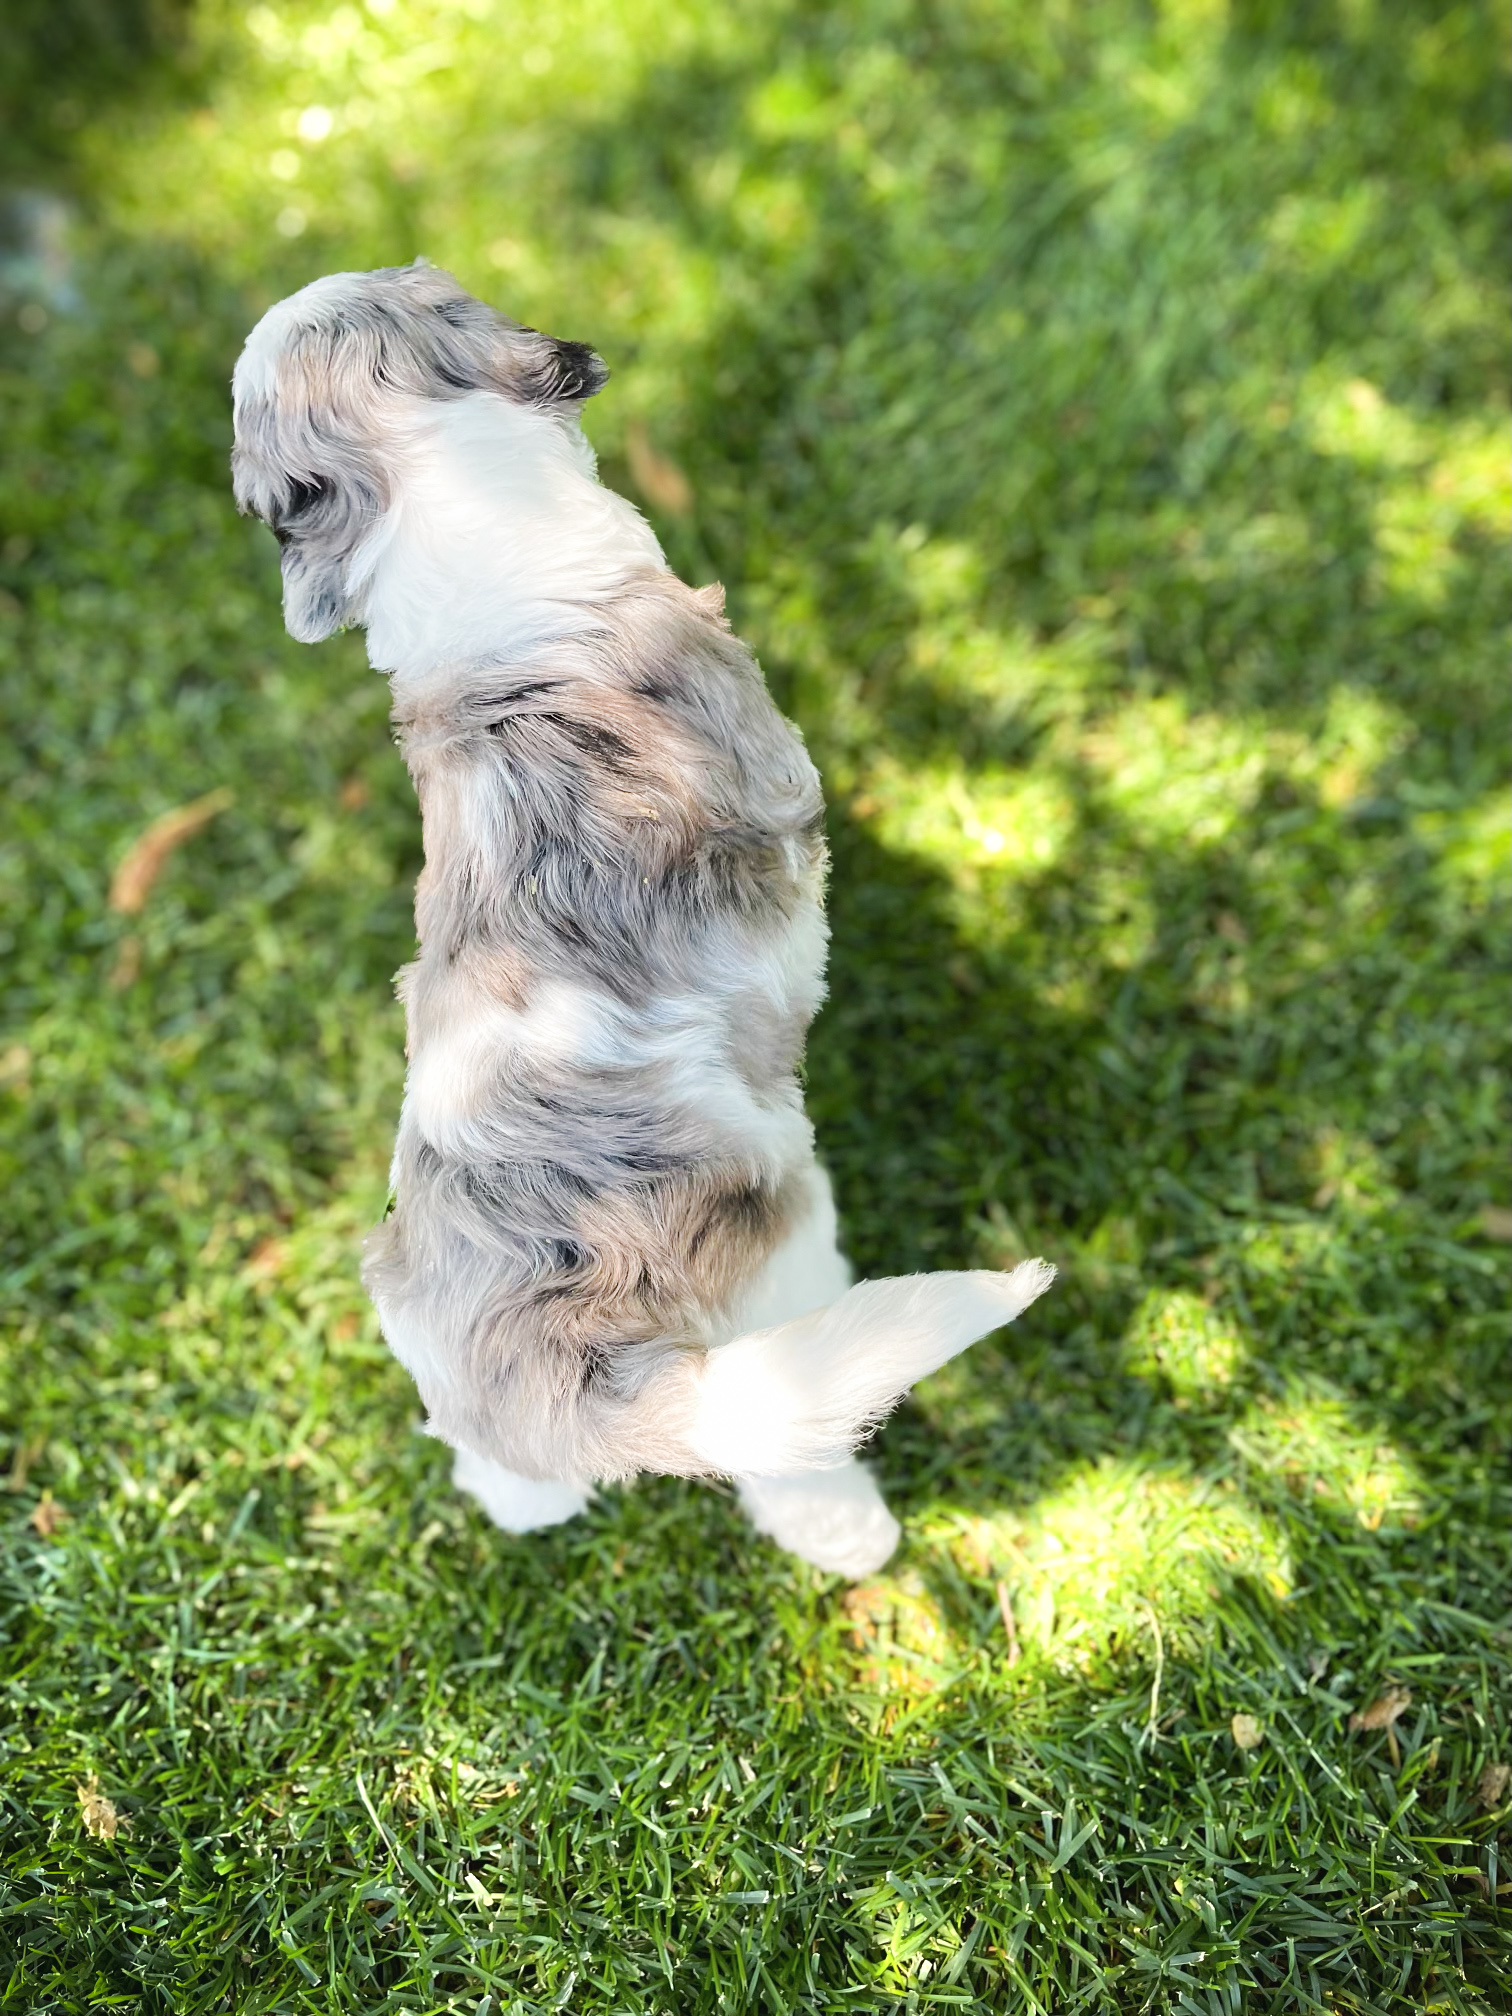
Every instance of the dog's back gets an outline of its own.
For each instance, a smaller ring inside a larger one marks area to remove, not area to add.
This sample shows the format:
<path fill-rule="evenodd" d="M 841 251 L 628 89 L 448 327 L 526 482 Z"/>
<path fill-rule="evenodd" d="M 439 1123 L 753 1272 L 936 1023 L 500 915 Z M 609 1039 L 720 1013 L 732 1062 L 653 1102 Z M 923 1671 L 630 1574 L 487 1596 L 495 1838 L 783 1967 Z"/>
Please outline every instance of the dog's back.
<path fill-rule="evenodd" d="M 725 628 L 716 603 L 664 575 L 597 612 L 593 629 L 504 666 L 459 667 L 398 715 L 401 740 L 425 810 L 427 861 L 416 905 L 421 954 L 400 978 L 410 1024 L 411 1072 L 395 1162 L 396 1211 L 370 1240 L 366 1276 L 391 1341 L 418 1381 L 438 1431 L 529 1475 L 596 1475 L 702 1467 L 663 1402 L 669 1360 L 712 1343 L 733 1304 L 811 1211 L 812 1136 L 796 1076 L 806 1031 L 822 992 L 824 858 L 819 783 L 795 730 L 776 713 L 749 653 Z"/>

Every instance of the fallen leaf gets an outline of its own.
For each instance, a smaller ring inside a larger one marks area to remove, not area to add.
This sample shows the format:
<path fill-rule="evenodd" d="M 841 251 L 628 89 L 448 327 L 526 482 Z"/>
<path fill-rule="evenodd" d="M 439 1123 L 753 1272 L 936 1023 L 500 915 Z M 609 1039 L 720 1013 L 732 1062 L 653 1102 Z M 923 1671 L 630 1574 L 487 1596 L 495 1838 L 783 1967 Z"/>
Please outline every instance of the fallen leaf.
<path fill-rule="evenodd" d="M 288 1258 L 288 1246 L 286 1241 L 277 1237 L 269 1237 L 262 1240 L 249 1254 L 241 1270 L 242 1279 L 252 1283 L 271 1281 L 280 1274 Z"/>
<path fill-rule="evenodd" d="M 691 510 L 694 500 L 692 486 L 682 470 L 653 446 L 644 426 L 633 420 L 626 430 L 626 456 L 635 485 L 648 502 L 658 509 L 677 516 L 685 515 Z"/>
<path fill-rule="evenodd" d="M 1348 1726 L 1351 1732 L 1389 1730 L 1411 1704 L 1413 1697 L 1411 1691 L 1405 1688 L 1396 1687 L 1388 1689 L 1362 1710 L 1351 1715 Z"/>
<path fill-rule="evenodd" d="M 109 906 L 120 914 L 133 915 L 141 911 L 170 854 L 187 839 L 198 833 L 233 802 L 233 793 L 224 786 L 156 818 L 131 845 L 114 872 L 109 893 Z"/>
<path fill-rule="evenodd" d="M 1409 1689 L 1398 1687 L 1388 1689 L 1364 1709 L 1351 1715 L 1348 1726 L 1351 1731 L 1385 1731 L 1393 1768 L 1400 1768 L 1401 1753 L 1394 1725 L 1412 1701 L 1413 1697 Z"/>
<path fill-rule="evenodd" d="M 339 792 L 339 801 L 342 808 L 348 811 L 356 811 L 366 807 L 370 798 L 370 788 L 366 779 L 355 774 L 344 781 Z"/>
<path fill-rule="evenodd" d="M 96 1774 L 91 1773 L 87 1780 L 77 1783 L 76 1790 L 80 1805 L 82 1822 L 86 1832 L 92 1838 L 110 1840 L 115 1838 L 118 1832 L 131 1832 L 130 1818 L 121 1814 L 113 1802 L 99 1791 L 99 1782 Z"/>
<path fill-rule="evenodd" d="M 1264 1728 L 1257 1718 L 1241 1711 L 1232 1717 L 1230 1727 L 1233 1740 L 1239 1749 L 1246 1752 L 1258 1747 L 1264 1739 Z"/>
<path fill-rule="evenodd" d="M 51 1538 L 68 1516 L 66 1508 L 54 1500 L 50 1491 L 45 1491 L 30 1515 L 29 1524 L 44 1539 Z"/>
<path fill-rule="evenodd" d="M 1512 1783 L 1512 1767 L 1506 1763 L 1493 1761 L 1486 1764 L 1479 1775 L 1475 1789 L 1476 1798 L 1482 1806 L 1489 1810 L 1502 1804 Z"/>

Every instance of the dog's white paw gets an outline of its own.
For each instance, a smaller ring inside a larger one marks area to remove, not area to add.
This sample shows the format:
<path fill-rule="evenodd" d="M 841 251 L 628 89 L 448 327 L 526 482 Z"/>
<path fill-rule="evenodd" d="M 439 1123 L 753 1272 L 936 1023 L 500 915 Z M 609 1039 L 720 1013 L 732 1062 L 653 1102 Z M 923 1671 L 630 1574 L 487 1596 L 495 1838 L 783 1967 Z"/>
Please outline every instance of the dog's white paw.
<path fill-rule="evenodd" d="M 826 1571 L 858 1579 L 878 1571 L 895 1551 L 902 1530 L 886 1505 L 870 1472 L 853 1458 L 839 1467 L 787 1476 L 748 1477 L 738 1480 L 739 1501 L 755 1528 L 797 1556 Z"/>
<path fill-rule="evenodd" d="M 458 1488 L 475 1499 L 495 1525 L 509 1533 L 524 1533 L 560 1524 L 585 1510 L 593 1494 L 586 1486 L 552 1480 L 543 1481 L 524 1478 L 471 1451 L 459 1448 L 455 1453 L 453 1480 Z"/>

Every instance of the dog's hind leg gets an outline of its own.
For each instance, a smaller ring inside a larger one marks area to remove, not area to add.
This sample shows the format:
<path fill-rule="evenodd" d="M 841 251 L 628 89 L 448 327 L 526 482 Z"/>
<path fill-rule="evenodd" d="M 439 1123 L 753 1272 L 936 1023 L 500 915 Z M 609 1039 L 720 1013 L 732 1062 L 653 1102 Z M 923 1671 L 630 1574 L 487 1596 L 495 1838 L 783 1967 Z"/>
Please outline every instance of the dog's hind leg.
<path fill-rule="evenodd" d="M 742 1476 L 737 1480 L 738 1500 L 755 1529 L 788 1551 L 826 1571 L 856 1578 L 876 1573 L 894 1553 L 902 1530 L 885 1502 L 871 1469 L 853 1457 L 838 1467 L 782 1476 Z M 742 1317 L 747 1328 L 779 1323 L 842 1296 L 852 1284 L 853 1273 L 838 1244 L 838 1227 L 830 1178 L 817 1162 L 811 1171 L 811 1206 L 751 1290 Z"/>
<path fill-rule="evenodd" d="M 891 1558 L 900 1537 L 900 1526 L 888 1508 L 869 1469 L 855 1458 L 838 1467 L 787 1476 L 743 1477 L 738 1480 L 738 1499 L 755 1529 L 773 1539 L 781 1547 L 825 1571 L 857 1578 L 875 1573 Z"/>
<path fill-rule="evenodd" d="M 524 1533 L 562 1523 L 585 1510 L 592 1495 L 590 1488 L 577 1483 L 527 1479 L 466 1448 L 456 1449 L 452 1480 L 460 1490 L 474 1498 L 497 1527 L 510 1533 Z"/>

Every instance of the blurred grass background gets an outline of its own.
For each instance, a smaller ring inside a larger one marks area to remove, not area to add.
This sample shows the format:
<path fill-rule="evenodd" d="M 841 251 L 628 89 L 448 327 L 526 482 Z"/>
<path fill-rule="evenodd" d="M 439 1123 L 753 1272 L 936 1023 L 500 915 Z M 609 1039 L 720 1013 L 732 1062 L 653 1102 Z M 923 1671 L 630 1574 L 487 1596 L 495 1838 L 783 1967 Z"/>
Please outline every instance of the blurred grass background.
<path fill-rule="evenodd" d="M 366 6 L 14 0 L 0 29 L 0 680 L 3 684 L 3 1423 L 0 2006 L 26 2011 L 1175 2011 L 1502 2011 L 1508 2002 L 1507 856 L 1506 6 L 1399 0 L 858 0 L 844 8 L 782 0 L 367 0 Z M 308 652 L 282 636 L 273 543 L 229 505 L 229 370 L 261 308 L 319 272 L 424 253 L 516 317 L 600 347 L 616 377 L 587 415 L 607 479 L 643 502 L 681 572 L 717 579 L 826 774 L 834 855 L 832 999 L 812 1039 L 808 1089 L 856 1261 L 871 1272 L 1052 1255 L 1064 1276 L 1029 1319 L 924 1386 L 875 1452 L 908 1537 L 889 1573 L 852 1592 L 754 1542 L 721 1491 L 646 1480 L 559 1533 L 510 1542 L 457 1501 L 356 1285 L 359 1235 L 381 1210 L 403 1060 L 389 977 L 409 953 L 419 822 L 357 637 Z M 109 896 L 153 820 L 215 792 L 133 911 Z"/>

